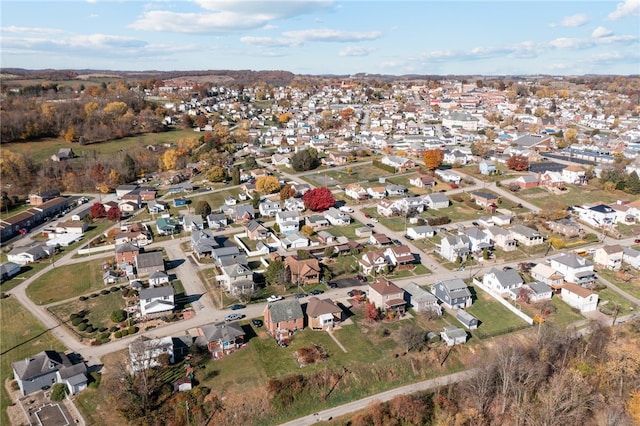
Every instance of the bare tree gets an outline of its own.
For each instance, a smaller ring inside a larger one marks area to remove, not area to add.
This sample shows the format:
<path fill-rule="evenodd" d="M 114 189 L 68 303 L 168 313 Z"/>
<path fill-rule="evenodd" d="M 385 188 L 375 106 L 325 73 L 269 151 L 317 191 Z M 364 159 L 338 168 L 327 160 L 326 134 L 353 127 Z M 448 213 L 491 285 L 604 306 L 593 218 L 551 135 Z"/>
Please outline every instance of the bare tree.
<path fill-rule="evenodd" d="M 405 345 L 407 351 L 413 350 L 417 350 L 421 349 L 424 344 L 425 340 L 425 332 L 417 327 L 413 325 L 404 325 L 398 332 L 398 338 L 399 342 Z"/>
<path fill-rule="evenodd" d="M 478 365 L 478 373 L 461 385 L 462 392 L 471 403 L 478 413 L 485 417 L 488 414 L 491 404 L 495 397 L 496 388 L 498 379 L 498 375 L 496 369 L 495 364 Z"/>

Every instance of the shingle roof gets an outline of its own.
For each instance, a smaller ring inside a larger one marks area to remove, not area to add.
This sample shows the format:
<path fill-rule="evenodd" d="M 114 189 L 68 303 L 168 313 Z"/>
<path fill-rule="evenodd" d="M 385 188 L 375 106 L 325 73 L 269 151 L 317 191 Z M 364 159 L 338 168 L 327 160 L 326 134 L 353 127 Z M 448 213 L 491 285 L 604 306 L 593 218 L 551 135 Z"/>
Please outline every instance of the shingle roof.
<path fill-rule="evenodd" d="M 146 289 L 141 289 L 139 292 L 139 298 L 142 300 L 149 299 L 153 299 L 162 297 L 173 296 L 174 294 L 174 290 L 173 286 L 167 285 L 169 286 L 154 287 Z"/>
<path fill-rule="evenodd" d="M 271 318 L 273 322 L 281 322 L 293 320 L 298 319 L 304 317 L 300 303 L 297 299 L 293 299 L 289 300 L 283 300 L 275 302 L 268 304 L 266 309 L 270 312 Z"/>
<path fill-rule="evenodd" d="M 53 351 L 42 351 L 32 357 L 11 363 L 13 368 L 21 380 L 26 380 L 37 377 L 44 374 L 57 371 L 64 366 L 71 366 L 71 363 L 64 353 Z"/>

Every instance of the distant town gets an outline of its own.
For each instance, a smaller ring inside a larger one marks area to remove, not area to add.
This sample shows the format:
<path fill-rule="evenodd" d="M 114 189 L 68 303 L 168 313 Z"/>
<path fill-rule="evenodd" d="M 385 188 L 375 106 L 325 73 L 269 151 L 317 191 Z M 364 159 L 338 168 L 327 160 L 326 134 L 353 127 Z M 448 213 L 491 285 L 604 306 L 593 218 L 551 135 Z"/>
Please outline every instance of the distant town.
<path fill-rule="evenodd" d="M 2 70 L 1 251 L 3 422 L 17 425 L 220 424 L 384 424 L 385 414 L 403 424 L 604 424 L 604 416 L 623 426 L 640 421 L 640 140 L 640 78 L 611 76 L 431 77 L 346 76 L 318 77 L 280 73 L 136 75 L 112 72 L 30 72 Z"/>

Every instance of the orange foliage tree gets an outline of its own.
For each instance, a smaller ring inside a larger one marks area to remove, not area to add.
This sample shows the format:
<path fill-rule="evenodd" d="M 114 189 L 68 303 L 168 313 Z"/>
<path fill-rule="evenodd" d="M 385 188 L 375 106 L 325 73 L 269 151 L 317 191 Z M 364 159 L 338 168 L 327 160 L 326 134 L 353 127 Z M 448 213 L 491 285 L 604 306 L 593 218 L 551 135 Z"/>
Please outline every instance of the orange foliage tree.
<path fill-rule="evenodd" d="M 444 157 L 444 152 L 440 149 L 434 149 L 428 150 L 424 153 L 423 159 L 425 166 L 428 170 L 432 171 L 438 168 L 442 164 Z"/>

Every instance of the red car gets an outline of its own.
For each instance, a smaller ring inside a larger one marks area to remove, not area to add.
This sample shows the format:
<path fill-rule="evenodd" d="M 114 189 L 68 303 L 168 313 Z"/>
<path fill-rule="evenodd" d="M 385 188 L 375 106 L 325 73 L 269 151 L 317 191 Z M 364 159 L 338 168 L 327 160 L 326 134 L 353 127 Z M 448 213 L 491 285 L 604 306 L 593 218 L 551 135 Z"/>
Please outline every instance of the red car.
<path fill-rule="evenodd" d="M 636 239 L 635 238 L 634 243 L 640 243 L 640 239 Z"/>

